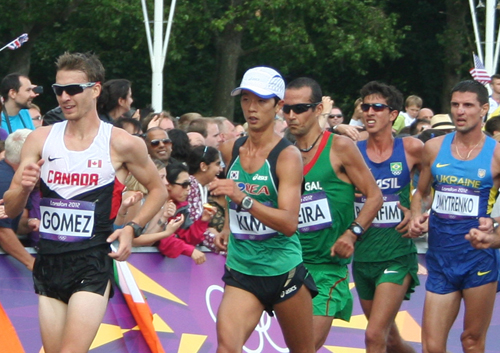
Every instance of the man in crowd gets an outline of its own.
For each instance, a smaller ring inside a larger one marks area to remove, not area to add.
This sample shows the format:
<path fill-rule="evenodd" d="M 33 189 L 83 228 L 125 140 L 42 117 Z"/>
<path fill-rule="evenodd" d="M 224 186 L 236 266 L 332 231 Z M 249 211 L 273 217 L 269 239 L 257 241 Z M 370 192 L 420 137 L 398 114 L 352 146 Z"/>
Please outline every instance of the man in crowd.
<path fill-rule="evenodd" d="M 368 133 L 368 140 L 358 142 L 358 146 L 383 195 L 384 203 L 370 227 L 356 244 L 353 266 L 353 275 L 363 311 L 368 320 L 368 324 L 365 335 L 365 341 L 368 353 L 403 352 L 414 352 L 413 348 L 401 338 L 394 321 L 403 299 L 408 299 L 419 282 L 417 274 L 418 268 L 417 250 L 412 240 L 406 237 L 410 218 L 409 208 L 410 204 L 411 174 L 420 168 L 423 143 L 414 137 L 394 138 L 392 132 L 392 125 L 402 107 L 403 99 L 401 94 L 395 87 L 372 81 L 363 86 L 361 93 L 364 124 Z M 356 199 L 356 210 L 363 209 L 364 197 Z"/>
<path fill-rule="evenodd" d="M 27 138 L 22 151 L 21 162 L 8 191 L 4 194 L 5 210 L 9 217 L 15 217 L 23 211 L 30 193 L 39 181 L 42 197 L 40 204 L 41 214 L 39 249 L 33 271 L 35 291 L 39 296 L 39 318 L 43 345 L 46 353 L 85 352 L 89 350 L 106 310 L 107 303 L 112 291 L 113 266 L 112 259 L 123 261 L 130 255 L 133 237 L 140 235 L 144 226 L 159 210 L 166 200 L 166 191 L 153 163 L 147 155 L 144 142 L 123 130 L 101 121 L 97 115 L 96 102 L 101 90 L 100 82 L 104 81 L 104 68 L 96 56 L 90 54 L 66 53 L 57 59 L 56 83 L 52 86 L 67 121 L 33 131 Z M 149 195 L 137 216 L 122 229 L 113 232 L 113 223 L 120 204 L 124 181 L 129 172 L 148 189 Z M 118 249 L 110 253 L 110 245 L 115 240 L 119 241 Z M 68 222 L 56 222 L 64 218 Z"/>
<path fill-rule="evenodd" d="M 171 155 L 172 149 L 172 142 L 169 137 L 167 132 L 163 129 L 159 127 L 153 127 L 146 131 L 145 135 L 145 139 L 147 147 L 148 152 L 152 159 L 160 159 L 163 163 L 168 164 L 169 159 Z"/>
<path fill-rule="evenodd" d="M 205 142 L 207 146 L 212 146 L 210 147 L 218 148 L 220 143 L 222 139 L 220 133 L 218 124 L 211 118 L 197 118 L 190 122 L 187 132 L 197 132 L 201 134 L 205 138 Z"/>
<path fill-rule="evenodd" d="M 235 129 L 235 127 L 233 123 L 226 118 L 224 117 L 215 117 L 214 120 L 218 125 L 220 133 L 221 143 L 225 142 L 226 141 L 237 137 L 238 135 Z"/>
<path fill-rule="evenodd" d="M 323 131 L 318 120 L 322 110 L 322 93 L 319 84 L 311 78 L 298 78 L 288 84 L 285 94 L 283 110 L 290 132 L 296 138 L 296 145 L 301 152 L 304 165 L 305 189 L 302 200 L 298 227 L 305 265 L 315 280 L 319 293 L 313 300 L 313 326 L 315 349 L 319 350 L 327 338 L 334 318 L 349 321 L 352 312 L 353 300 L 349 285 L 348 264 L 353 253 L 355 241 L 363 236 L 360 230 L 367 229 L 382 204 L 382 195 L 355 144 L 351 139 Z M 354 193 L 355 189 L 367 196 L 365 205 L 356 218 L 354 216 Z M 331 112 L 336 115 L 341 111 L 337 108 L 333 108 Z"/>
<path fill-rule="evenodd" d="M 216 245 L 228 252 L 224 276 L 225 290 L 217 315 L 218 353 L 239 352 L 259 321 L 264 309 L 271 315 L 275 312 L 287 345 L 291 352 L 314 353 L 312 322 L 312 297 L 316 292 L 314 282 L 303 264 L 300 244 L 297 234 L 302 178 L 302 163 L 299 151 L 287 141 L 274 132 L 274 119 L 282 105 L 285 88 L 284 81 L 279 73 L 273 69 L 265 67 L 257 67 L 246 71 L 240 86 L 233 91 L 232 95 L 242 94 L 240 100 L 243 113 L 248 124 L 248 137 L 229 141 L 221 146 L 221 150 L 227 166 L 227 179 L 215 180 L 208 185 L 213 195 L 226 195 L 229 199 L 229 240 L 216 237 Z"/>
<path fill-rule="evenodd" d="M 491 249 L 475 250 L 465 237 L 468 233 L 475 234 L 474 228 L 484 232 L 491 232 L 497 221 L 489 216 L 492 208 L 488 205 L 492 190 L 498 190 L 500 183 L 500 149 L 495 140 L 486 136 L 482 131 L 482 123 L 489 109 L 487 89 L 480 82 L 470 80 L 460 82 L 451 90 L 451 115 L 457 131 L 429 140 L 425 145 L 423 156 L 423 166 L 417 190 L 411 203 L 412 217 L 410 234 L 415 237 L 426 231 L 428 218 L 429 246 L 426 258 L 428 273 L 422 330 L 423 352 L 445 352 L 448 334 L 456 318 L 463 298 L 465 310 L 461 341 L 464 352 L 484 352 L 486 335 L 492 315 L 497 288 L 498 270 L 498 251 Z M 431 194 L 431 184 L 434 191 L 430 216 L 422 212 L 428 208 L 424 201 Z"/>
<path fill-rule="evenodd" d="M 28 110 L 32 101 L 37 95 L 33 90 L 34 87 L 28 77 L 17 73 L 13 73 L 4 77 L 0 84 L 0 94 L 4 101 L 1 116 L 1 127 L 11 133 L 18 129 L 27 128 L 31 130 L 35 129 L 30 115 Z"/>
<path fill-rule="evenodd" d="M 36 220 L 30 221 L 28 217 L 28 209 L 25 209 L 15 217 L 9 218 L 4 218 L 0 217 L 0 245 L 3 250 L 25 265 L 29 270 L 33 270 L 34 259 L 26 250 L 19 240 L 17 234 L 26 234 L 33 229 L 28 226 L 31 222 L 33 227 L 37 227 Z M 21 160 L 21 149 L 27 137 L 32 131 L 28 129 L 19 129 L 9 135 L 5 143 L 5 159 L 0 162 L 0 200 L 3 200 L 3 196 L 9 187 L 15 172 L 18 168 Z"/>
<path fill-rule="evenodd" d="M 328 116 L 327 117 L 328 126 L 331 128 L 338 125 L 343 123 L 344 121 L 344 117 L 342 112 L 339 107 L 333 106 Z"/>

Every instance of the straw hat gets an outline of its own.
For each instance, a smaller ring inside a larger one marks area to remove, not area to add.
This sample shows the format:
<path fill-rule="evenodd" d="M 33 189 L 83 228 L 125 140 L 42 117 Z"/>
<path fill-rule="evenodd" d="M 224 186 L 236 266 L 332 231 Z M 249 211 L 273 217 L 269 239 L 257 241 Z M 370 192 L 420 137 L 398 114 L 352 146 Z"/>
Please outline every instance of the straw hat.
<path fill-rule="evenodd" d="M 449 129 L 455 129 L 455 126 L 452 121 L 449 115 L 447 114 L 436 114 L 438 115 L 434 115 L 431 119 L 431 125 L 432 129 L 444 130 Z"/>

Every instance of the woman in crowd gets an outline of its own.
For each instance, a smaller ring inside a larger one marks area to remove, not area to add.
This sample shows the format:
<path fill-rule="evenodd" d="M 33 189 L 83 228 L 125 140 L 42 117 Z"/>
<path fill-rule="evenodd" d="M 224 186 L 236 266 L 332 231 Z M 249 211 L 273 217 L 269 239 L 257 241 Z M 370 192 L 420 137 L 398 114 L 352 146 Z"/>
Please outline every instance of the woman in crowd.
<path fill-rule="evenodd" d="M 131 104 L 133 103 L 131 86 L 131 82 L 125 79 L 114 79 L 105 82 L 102 87 L 102 91 L 98 99 L 97 106 L 98 112 L 102 120 L 108 121 L 112 123 L 131 109 Z"/>
<path fill-rule="evenodd" d="M 166 178 L 168 194 L 168 199 L 161 213 L 156 217 L 151 220 L 150 224 L 155 225 L 149 231 L 155 230 L 154 234 L 147 231 L 138 238 L 134 239 L 133 246 L 150 246 L 158 242 L 158 247 L 161 253 L 170 258 L 175 258 L 181 255 L 189 256 L 198 264 L 204 263 L 206 259 L 204 253 L 195 247 L 202 242 L 209 223 L 216 211 L 213 207 L 205 207 L 199 219 L 193 221 L 189 216 L 189 206 L 187 199 L 191 183 L 187 168 L 184 164 L 177 162 L 170 162 L 166 168 L 167 178 Z"/>
<path fill-rule="evenodd" d="M 215 235 L 222 230 L 224 219 L 224 199 L 215 201 L 210 197 L 206 186 L 221 172 L 221 163 L 219 151 L 216 148 L 208 146 L 199 146 L 194 147 L 187 161 L 190 176 L 191 188 L 188 196 L 188 200 L 190 207 L 190 217 L 195 220 L 200 218 L 203 211 L 203 205 L 208 203 L 217 208 L 217 212 L 212 220 L 206 233 L 203 245 L 210 249 L 211 251 L 218 252 L 213 242 Z"/>

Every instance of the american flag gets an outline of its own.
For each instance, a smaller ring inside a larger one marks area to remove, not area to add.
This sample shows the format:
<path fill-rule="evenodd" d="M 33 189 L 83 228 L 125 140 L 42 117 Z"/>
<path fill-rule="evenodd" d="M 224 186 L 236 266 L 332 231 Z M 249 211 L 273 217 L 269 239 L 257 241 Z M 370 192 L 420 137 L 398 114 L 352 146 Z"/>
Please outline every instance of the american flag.
<path fill-rule="evenodd" d="M 483 84 L 487 84 L 491 82 L 491 78 L 480 59 L 476 54 L 473 54 L 474 66 L 470 71 L 471 76 L 477 81 Z"/>
<path fill-rule="evenodd" d="M 8 44 L 7 43 L 7 48 L 13 50 L 20 48 L 24 43 L 28 41 L 28 34 L 25 33 L 23 34 Z"/>

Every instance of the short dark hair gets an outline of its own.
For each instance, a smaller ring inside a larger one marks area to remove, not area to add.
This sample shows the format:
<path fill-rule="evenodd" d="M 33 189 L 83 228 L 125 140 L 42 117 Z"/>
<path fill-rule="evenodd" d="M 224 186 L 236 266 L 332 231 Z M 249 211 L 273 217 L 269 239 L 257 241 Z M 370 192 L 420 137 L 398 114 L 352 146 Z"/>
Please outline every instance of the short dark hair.
<path fill-rule="evenodd" d="M 491 80 L 493 81 L 493 79 L 500 79 L 500 74 L 495 74 L 491 76 Z"/>
<path fill-rule="evenodd" d="M 360 92 L 361 97 L 364 101 L 364 98 L 370 95 L 379 95 L 383 97 L 386 101 L 389 106 L 394 110 L 401 111 L 403 107 L 403 96 L 399 90 L 394 86 L 375 81 L 371 81 L 363 86 Z"/>
<path fill-rule="evenodd" d="M 216 148 L 209 146 L 195 146 L 192 150 L 187 160 L 189 170 L 189 174 L 194 174 L 199 171 L 201 162 L 203 162 L 207 165 L 216 161 L 219 157 L 219 152 Z"/>
<path fill-rule="evenodd" d="M 485 131 L 489 133 L 492 137 L 493 136 L 495 131 L 500 131 L 500 115 L 496 115 L 498 116 L 494 116 L 487 120 L 485 126 Z"/>
<path fill-rule="evenodd" d="M 9 97 L 8 96 L 11 89 L 13 89 L 17 92 L 18 92 L 21 86 L 20 77 L 27 77 L 17 72 L 16 73 L 12 73 L 5 76 L 2 80 L 0 84 L 0 95 L 5 99 L 3 100 L 7 101 Z"/>
<path fill-rule="evenodd" d="M 477 99 L 481 106 L 489 102 L 489 96 L 488 91 L 484 85 L 477 81 L 473 80 L 466 80 L 458 83 L 453 87 L 451 91 L 451 95 L 456 92 L 463 92 L 461 93 L 467 92 L 476 93 Z"/>
<path fill-rule="evenodd" d="M 183 163 L 176 161 L 172 161 L 167 164 L 166 169 L 166 178 L 170 185 L 176 182 L 180 173 L 183 172 L 188 172 L 188 167 Z"/>
<path fill-rule="evenodd" d="M 418 131 L 417 128 L 418 124 L 425 123 L 430 125 L 431 124 L 430 120 L 426 119 L 420 119 L 418 118 L 414 120 L 410 126 L 409 134 L 413 136 L 418 134 L 422 131 Z"/>
<path fill-rule="evenodd" d="M 134 128 L 134 130 L 141 134 L 142 134 L 142 130 L 141 125 L 139 121 L 133 118 L 129 117 L 120 117 L 114 122 L 114 126 L 120 128 L 124 129 L 124 125 L 127 124 L 131 124 Z"/>
<path fill-rule="evenodd" d="M 293 80 L 286 86 L 286 89 L 299 89 L 305 87 L 310 87 L 311 91 L 310 102 L 313 103 L 321 102 L 323 96 L 321 88 L 318 82 L 311 78 L 307 77 L 300 77 Z"/>
<path fill-rule="evenodd" d="M 98 58 L 95 54 L 89 52 L 85 53 L 72 53 L 66 52 L 57 58 L 56 65 L 57 71 L 80 71 L 86 74 L 87 78 L 90 82 L 104 82 L 105 78 L 105 70 L 102 64 Z"/>

